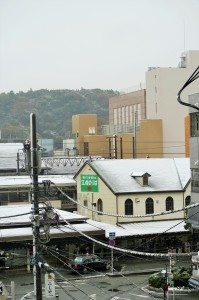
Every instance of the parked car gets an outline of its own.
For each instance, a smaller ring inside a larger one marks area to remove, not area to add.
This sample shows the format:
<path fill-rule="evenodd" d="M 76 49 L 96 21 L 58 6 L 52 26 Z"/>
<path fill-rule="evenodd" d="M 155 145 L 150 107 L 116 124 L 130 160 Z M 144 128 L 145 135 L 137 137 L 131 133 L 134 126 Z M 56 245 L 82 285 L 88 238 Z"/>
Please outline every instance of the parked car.
<path fill-rule="evenodd" d="M 83 272 L 84 274 L 91 271 L 102 270 L 109 270 L 110 268 L 110 263 L 109 261 L 105 259 L 101 259 L 99 256 L 95 255 L 82 255 L 80 256 L 76 256 L 74 260 L 69 263 L 68 266 L 69 270 L 77 272 Z"/>

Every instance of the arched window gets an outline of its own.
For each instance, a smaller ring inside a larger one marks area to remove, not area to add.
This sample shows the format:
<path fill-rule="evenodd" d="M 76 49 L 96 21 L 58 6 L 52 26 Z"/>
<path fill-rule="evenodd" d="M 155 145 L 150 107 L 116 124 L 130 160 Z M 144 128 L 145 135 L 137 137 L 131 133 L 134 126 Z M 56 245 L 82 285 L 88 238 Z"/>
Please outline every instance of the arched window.
<path fill-rule="evenodd" d="M 103 212 L 103 203 L 102 199 L 99 198 L 97 202 L 97 211 L 102 212 Z"/>
<path fill-rule="evenodd" d="M 133 201 L 131 199 L 127 199 L 125 202 L 125 215 L 133 215 Z"/>
<path fill-rule="evenodd" d="M 174 202 L 172 197 L 167 197 L 166 200 L 166 211 L 169 211 L 174 209 Z"/>
<path fill-rule="evenodd" d="M 146 201 L 145 205 L 146 203 L 146 214 L 153 214 L 154 212 L 154 202 L 152 198 L 147 198 Z"/>
<path fill-rule="evenodd" d="M 185 206 L 186 206 L 190 205 L 191 199 L 190 195 L 189 197 L 188 195 L 185 199 Z"/>

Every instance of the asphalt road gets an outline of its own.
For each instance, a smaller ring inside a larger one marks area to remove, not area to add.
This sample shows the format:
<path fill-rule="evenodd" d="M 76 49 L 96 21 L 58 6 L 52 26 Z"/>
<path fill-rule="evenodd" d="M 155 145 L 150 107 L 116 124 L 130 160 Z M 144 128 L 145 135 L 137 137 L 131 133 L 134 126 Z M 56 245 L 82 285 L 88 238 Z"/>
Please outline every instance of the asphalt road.
<path fill-rule="evenodd" d="M 124 275 L 119 277 L 107 276 L 105 272 L 98 272 L 85 275 L 75 275 L 68 273 L 62 268 L 57 268 L 55 273 L 56 287 L 55 291 L 57 296 L 51 299 L 63 300 L 67 300 L 71 299 L 76 300 L 92 299 L 101 300 L 125 300 L 160 299 L 164 299 L 163 293 L 152 295 L 143 288 L 147 286 L 149 274 L 138 274 L 138 271 L 147 269 L 164 267 L 168 262 L 166 261 L 160 261 L 140 260 L 136 259 L 129 262 L 123 263 L 123 267 Z M 34 288 L 33 274 L 25 271 L 7 271 L 9 270 L 0 272 L 0 279 L 6 287 L 9 292 L 11 280 L 15 282 L 15 300 L 35 299 L 35 297 L 30 293 Z M 186 295 L 185 293 L 173 296 L 171 292 L 168 299 L 185 300 L 199 299 L 199 294 Z M 125 271 L 135 270 L 137 275 L 131 275 L 125 276 Z M 44 281 L 43 284 L 43 300 L 50 299 L 45 297 L 44 288 Z M 186 262 L 180 262 L 184 265 Z M 44 280 L 44 276 L 42 276 L 42 280 Z M 28 295 L 25 298 L 24 295 Z"/>

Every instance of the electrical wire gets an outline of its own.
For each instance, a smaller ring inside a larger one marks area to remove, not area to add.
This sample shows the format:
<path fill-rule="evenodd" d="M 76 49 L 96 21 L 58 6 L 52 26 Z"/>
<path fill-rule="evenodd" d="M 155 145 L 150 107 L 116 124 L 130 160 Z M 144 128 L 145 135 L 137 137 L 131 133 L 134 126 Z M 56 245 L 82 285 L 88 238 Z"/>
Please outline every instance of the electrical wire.
<path fill-rule="evenodd" d="M 93 209 L 83 205 L 69 196 L 64 192 L 57 186 L 52 182 L 51 182 L 59 191 L 62 195 L 68 198 L 69 200 L 87 210 L 97 213 L 101 215 L 105 215 L 114 217 L 129 218 L 137 218 L 152 217 L 165 215 L 174 213 L 186 210 L 187 209 L 199 206 L 199 203 L 197 203 L 191 204 L 185 207 L 167 211 L 157 213 L 142 215 L 126 215 L 110 213 L 100 211 L 96 210 Z"/>
<path fill-rule="evenodd" d="M 194 104 L 187 103 L 181 100 L 181 94 L 184 89 L 194 81 L 198 78 L 199 78 L 199 65 L 196 69 L 185 83 L 179 91 L 177 95 L 177 101 L 181 104 L 185 106 L 191 107 L 197 110 L 199 110 L 199 107 L 196 105 L 192 105 Z"/>
<path fill-rule="evenodd" d="M 132 286 L 130 289 L 125 291 L 126 292 L 128 292 L 128 291 L 133 289 L 133 288 L 137 288 L 142 291 L 143 291 L 138 285 L 128 279 L 125 275 L 120 272 L 121 273 L 119 273 L 121 277 L 122 277 L 128 282 L 130 282 L 128 283 L 134 286 L 132 289 Z M 103 290 L 97 286 L 95 285 L 98 289 L 100 289 L 101 292 L 102 290 L 102 293 L 106 295 L 106 293 L 104 293 L 104 290 Z M 84 276 L 76 270 L 72 270 L 75 271 L 76 271 L 77 274 L 81 276 Z M 148 295 L 150 295 L 154 300 L 155 298 L 145 291 L 144 292 Z M 53 255 L 51 251 L 48 250 L 51 255 L 56 256 L 54 255 Z M 117 294 L 122 294 L 124 291 L 122 291 Z M 89 269 L 92 271 L 97 272 L 93 269 Z M 112 299 L 112 296 L 111 296 L 107 299 Z M 56 271 L 59 275 L 61 273 L 59 273 Z M 70 283 L 71 283 L 71 281 L 67 281 Z M 116 271 L 115 268 L 114 271 Z M 57 258 L 59 259 L 58 256 Z"/>
<path fill-rule="evenodd" d="M 169 257 L 170 255 L 171 254 L 159 253 L 150 253 L 138 251 L 131 250 L 125 249 L 119 247 L 113 246 L 115 247 L 106 244 L 106 243 L 99 241 L 92 237 L 75 228 L 73 225 L 61 216 L 60 215 L 60 219 L 61 219 L 73 230 L 83 236 L 100 245 L 106 247 L 110 249 L 113 249 L 120 252 L 133 254 L 143 256 L 160 257 Z M 179 256 L 189 256 L 197 253 L 195 252 L 193 253 L 177 253 L 174 255 Z M 167 232 L 169 230 L 168 228 Z M 176 225 L 177 227 L 177 224 Z"/>
<path fill-rule="evenodd" d="M 4 219 L 9 218 L 22 216 L 31 214 L 31 211 L 26 213 L 14 215 L 6 216 L 4 216 L 0 217 L 0 219 Z"/>
<path fill-rule="evenodd" d="M 64 264 L 65 262 L 61 260 L 60 259 L 59 257 L 52 253 L 51 249 L 52 250 L 51 248 L 49 251 L 48 247 L 43 248 L 53 256 L 57 258 L 59 260 Z M 73 284 L 70 280 L 66 280 L 66 278 L 61 275 L 56 269 L 55 271 L 56 273 L 63 278 L 69 283 L 75 287 L 77 288 L 75 284 Z M 69 268 L 77 274 L 81 276 L 83 278 L 85 277 L 79 272 L 68 265 Z M 102 293 L 103 294 L 107 295 L 107 293 L 105 293 L 103 289 L 102 289 L 97 286 L 95 287 L 98 288 Z M 96 272 L 96 270 L 90 268 L 89 267 L 90 271 L 92 271 Z M 90 297 L 89 295 L 85 293 L 85 295 Z M 81 291 L 83 292 L 82 289 Z"/>

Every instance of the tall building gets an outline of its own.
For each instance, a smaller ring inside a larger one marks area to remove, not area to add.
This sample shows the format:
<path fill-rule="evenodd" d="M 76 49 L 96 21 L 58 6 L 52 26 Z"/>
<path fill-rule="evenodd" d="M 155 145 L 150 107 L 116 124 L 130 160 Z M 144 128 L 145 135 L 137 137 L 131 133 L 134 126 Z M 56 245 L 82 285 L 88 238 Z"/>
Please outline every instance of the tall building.
<path fill-rule="evenodd" d="M 164 157 L 185 157 L 185 118 L 188 114 L 188 108 L 179 104 L 176 100 L 177 93 L 199 64 L 199 50 L 193 50 L 191 51 L 183 52 L 180 59 L 180 62 L 176 68 L 170 67 L 163 68 L 159 67 L 150 68 L 146 73 L 146 119 L 162 119 L 163 125 L 163 153 Z M 188 95 L 199 92 L 198 82 L 194 82 L 183 91 L 182 98 L 188 100 Z"/>
<path fill-rule="evenodd" d="M 146 115 L 146 93 L 145 89 L 141 89 L 136 91 L 125 94 L 122 94 L 118 96 L 111 97 L 109 100 L 109 124 L 115 124 L 113 125 L 124 124 L 132 124 L 133 122 L 134 112 L 138 112 L 138 120 L 145 119 Z"/>

